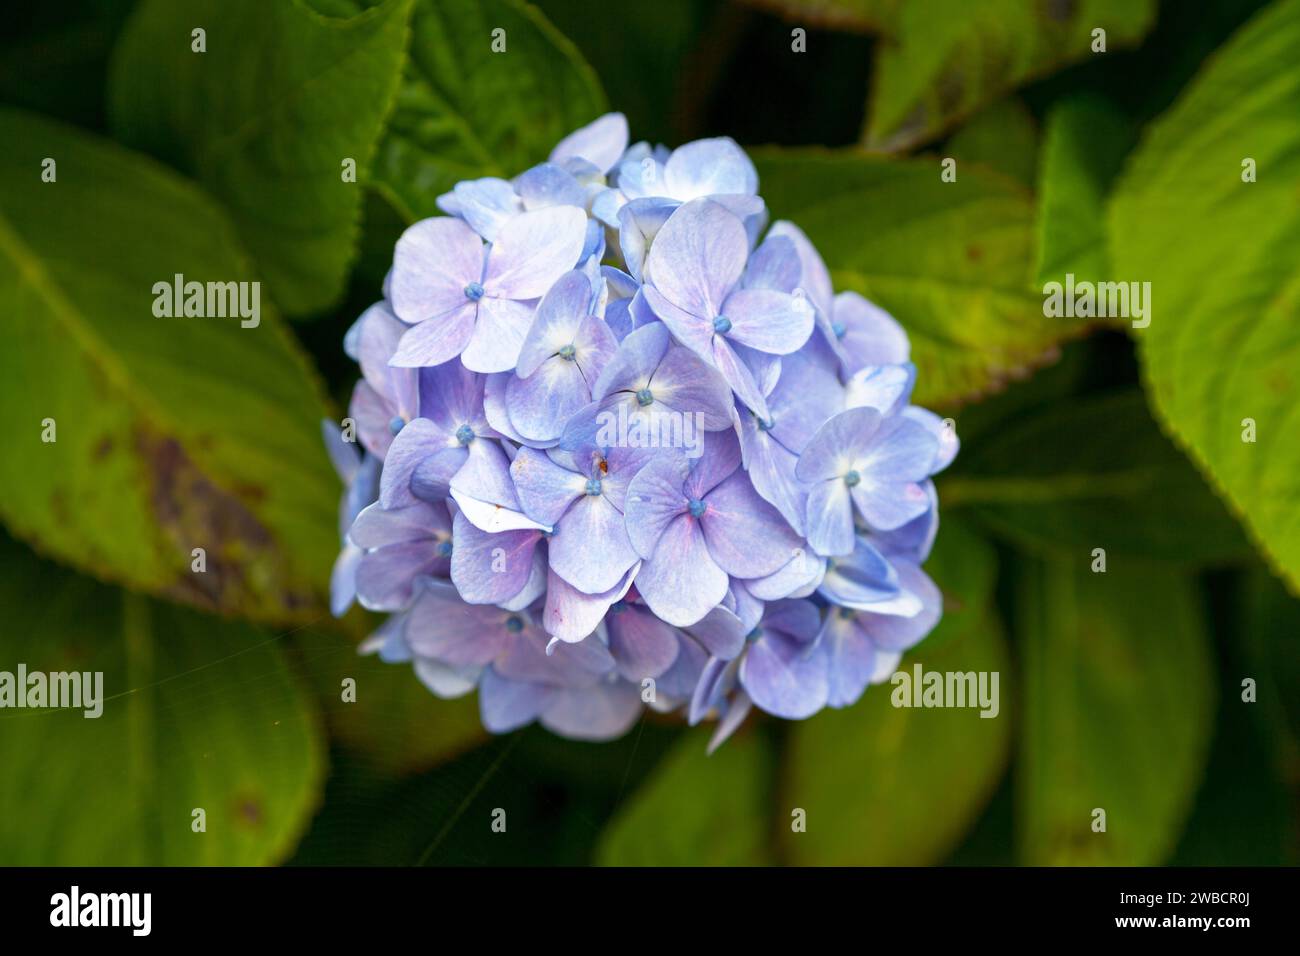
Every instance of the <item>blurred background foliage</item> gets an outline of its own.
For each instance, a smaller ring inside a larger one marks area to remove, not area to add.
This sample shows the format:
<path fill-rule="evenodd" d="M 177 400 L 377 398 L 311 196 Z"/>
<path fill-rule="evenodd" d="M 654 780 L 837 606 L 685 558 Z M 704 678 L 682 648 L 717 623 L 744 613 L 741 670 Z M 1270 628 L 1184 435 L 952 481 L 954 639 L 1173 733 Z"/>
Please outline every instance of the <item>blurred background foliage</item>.
<path fill-rule="evenodd" d="M 1284 864 L 1300 855 L 1300 444 L 1295 440 L 1300 370 L 1300 0 L 752 0 L 600 4 L 577 0 L 63 0 L 8 8 L 0 41 L 0 309 L 11 346 L 0 351 L 0 414 L 12 444 L 0 461 L 0 668 L 104 670 L 108 701 L 98 722 L 67 712 L 0 712 L 0 863 L 167 864 Z M 710 758 L 701 733 L 649 716 L 621 741 L 600 745 L 560 740 L 536 728 L 489 740 L 472 700 L 436 701 L 409 671 L 354 654 L 374 620 L 328 618 L 323 598 L 337 540 L 334 477 L 317 437 L 321 416 L 339 417 L 357 371 L 340 349 L 343 331 L 378 294 L 396 236 L 458 178 L 516 172 L 544 158 L 559 136 L 610 108 L 625 111 L 635 136 L 670 144 L 725 133 L 752 149 L 773 215 L 797 219 L 823 251 L 837 283 L 881 302 L 909 329 L 922 401 L 956 420 L 964 451 L 939 485 L 944 522 L 929 569 L 945 592 L 946 618 L 902 666 L 1001 672 L 1001 714 L 892 708 L 882 686 L 854 707 L 797 723 L 757 720 Z M 255 332 L 151 316 L 152 283 L 175 274 L 264 282 L 263 323 Z M 1041 284 L 1065 275 L 1154 284 L 1151 327 L 1043 317 Z M 58 158 L 57 186 L 39 182 L 44 157 Z M 508 53 L 489 53 L 490 30 L 507 29 Z M 356 159 L 359 183 L 340 182 L 341 156 Z M 940 184 L 939 159 L 957 159 L 957 182 Z M 207 53 L 190 52 L 191 28 L 207 30 Z M 209 551 L 205 575 L 189 570 L 195 546 Z M 57 420 L 57 444 L 39 442 L 44 418 Z M 1107 809 L 1108 832 L 1091 832 L 1093 807 Z M 194 807 L 206 808 L 207 833 L 190 831 Z M 1106 574 L 1091 572 L 1096 547 L 1107 549 Z M 1256 160 L 1257 182 L 1242 182 L 1242 159 Z"/>

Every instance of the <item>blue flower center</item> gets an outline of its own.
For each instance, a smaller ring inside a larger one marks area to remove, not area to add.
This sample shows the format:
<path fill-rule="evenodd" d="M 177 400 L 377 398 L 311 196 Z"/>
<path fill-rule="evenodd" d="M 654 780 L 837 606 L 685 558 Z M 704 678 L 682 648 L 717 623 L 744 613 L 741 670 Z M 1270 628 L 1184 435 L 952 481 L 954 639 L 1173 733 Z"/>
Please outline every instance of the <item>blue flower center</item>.
<path fill-rule="evenodd" d="M 770 419 L 765 420 L 760 417 L 755 416 L 757 428 L 761 431 L 768 431 L 774 427 L 774 420 L 769 418 Z"/>
<path fill-rule="evenodd" d="M 609 609 L 609 613 L 614 614 L 619 614 L 626 610 L 627 605 L 625 601 L 620 600 L 620 601 L 614 603 Z"/>
<path fill-rule="evenodd" d="M 857 470 L 851 470 L 845 474 L 844 479 L 846 485 L 851 488 L 859 484 L 862 478 Z"/>
<path fill-rule="evenodd" d="M 513 634 L 521 632 L 524 626 L 523 620 L 517 615 L 512 615 L 505 621 L 505 627 L 508 632 Z"/>
<path fill-rule="evenodd" d="M 474 439 L 475 435 L 472 428 L 466 424 L 462 424 L 456 431 L 455 436 L 459 444 L 464 445 L 468 445 Z"/>
<path fill-rule="evenodd" d="M 700 499 L 695 498 L 688 501 L 688 510 L 692 517 L 699 518 L 704 514 L 707 509 L 707 504 Z"/>
<path fill-rule="evenodd" d="M 400 416 L 396 416 L 391 419 L 389 425 L 390 432 L 394 437 L 401 432 L 407 422 Z"/>
<path fill-rule="evenodd" d="M 833 322 L 831 327 L 833 332 L 837 339 L 842 339 L 846 334 L 847 330 L 845 325 L 841 322 Z"/>
<path fill-rule="evenodd" d="M 598 478 L 591 478 L 586 482 L 585 493 L 590 496 L 599 496 L 602 492 L 602 481 Z"/>
<path fill-rule="evenodd" d="M 571 344 L 566 344 L 558 350 L 558 356 L 567 361 L 574 361 L 576 353 L 575 347 Z"/>
<path fill-rule="evenodd" d="M 839 617 L 844 620 L 850 620 L 856 617 L 857 611 L 852 608 L 843 607 L 839 609 Z"/>
<path fill-rule="evenodd" d="M 452 541 L 447 540 L 439 542 L 436 550 L 439 557 L 450 557 L 452 553 Z"/>
<path fill-rule="evenodd" d="M 751 631 L 746 634 L 745 639 L 747 643 L 754 643 L 762 636 L 763 632 L 762 627 L 756 626 Z"/>
<path fill-rule="evenodd" d="M 643 407 L 651 405 L 654 401 L 653 395 L 649 388 L 641 388 L 636 394 L 636 399 L 639 405 Z"/>
<path fill-rule="evenodd" d="M 478 301 L 484 294 L 484 288 L 479 282 L 471 282 L 464 287 L 463 291 L 466 298 L 472 301 Z"/>
<path fill-rule="evenodd" d="M 724 316 L 720 315 L 714 318 L 712 325 L 715 332 L 719 334 L 725 334 L 731 330 L 732 324 L 730 320 Z"/>

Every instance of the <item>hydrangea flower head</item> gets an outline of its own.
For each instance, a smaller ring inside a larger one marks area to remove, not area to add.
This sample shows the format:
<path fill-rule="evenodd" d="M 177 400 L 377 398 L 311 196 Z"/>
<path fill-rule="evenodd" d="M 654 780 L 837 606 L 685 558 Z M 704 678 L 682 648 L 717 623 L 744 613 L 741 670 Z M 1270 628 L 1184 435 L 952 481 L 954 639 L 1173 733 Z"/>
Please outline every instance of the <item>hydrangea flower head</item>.
<path fill-rule="evenodd" d="M 852 704 L 934 628 L 942 613 L 941 593 L 922 569 L 938 528 L 933 478 L 957 453 L 956 436 L 935 414 L 909 404 L 916 375 L 904 330 L 888 313 L 853 290 L 835 290 L 823 258 L 797 224 L 768 222 L 753 163 L 730 138 L 706 139 L 674 149 L 629 142 L 626 119 L 611 113 L 564 138 L 545 162 L 509 180 L 494 177 L 462 182 L 436 200 L 446 215 L 416 222 L 399 238 L 382 300 L 363 313 L 344 341 L 362 371 L 349 409 L 359 449 L 327 426 L 326 442 L 346 487 L 340 506 L 341 552 L 332 577 L 332 610 L 342 615 L 353 601 L 389 616 L 361 649 L 410 666 L 433 694 L 449 698 L 477 692 L 484 726 L 500 734 L 534 722 L 569 738 L 598 740 L 622 735 L 648 711 L 717 722 L 716 747 L 755 709 L 789 720 Z"/>

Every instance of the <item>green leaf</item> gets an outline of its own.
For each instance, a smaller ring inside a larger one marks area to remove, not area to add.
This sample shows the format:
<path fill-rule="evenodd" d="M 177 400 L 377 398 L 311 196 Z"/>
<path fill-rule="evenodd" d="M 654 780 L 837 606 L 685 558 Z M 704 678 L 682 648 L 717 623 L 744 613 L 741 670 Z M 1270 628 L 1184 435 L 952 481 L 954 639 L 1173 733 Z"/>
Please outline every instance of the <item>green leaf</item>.
<path fill-rule="evenodd" d="M 1092 573 L 1086 554 L 1075 562 L 1027 563 L 1018 584 L 1017 621 L 1022 652 L 1021 747 L 1018 769 L 1018 853 L 1023 863 L 1034 865 L 1157 865 L 1171 853 L 1187 817 L 1205 765 L 1214 713 L 1213 665 L 1202 610 L 1192 579 L 1164 567 L 1108 557 L 1106 573 Z M 1097 809 L 1105 811 L 1105 833 L 1093 830 Z"/>
<path fill-rule="evenodd" d="M 1283 0 L 1260 12 L 1217 53 L 1169 112 L 1150 128 L 1118 185 L 1110 211 L 1110 241 L 1116 278 L 1152 283 L 1151 326 L 1138 332 L 1146 379 L 1159 417 L 1240 514 L 1268 557 L 1295 590 L 1300 584 L 1300 445 L 1295 439 L 1300 396 L 1300 207 L 1300 125 L 1295 119 L 1300 97 L 1300 0 Z M 1242 182 L 1244 159 L 1257 163 L 1257 182 Z M 1252 422 L 1256 441 L 1242 440 Z"/>
<path fill-rule="evenodd" d="M 943 151 L 943 155 L 957 158 L 959 169 L 967 163 L 975 163 L 1008 176 L 1027 188 L 1034 189 L 1039 148 L 1039 135 L 1036 122 L 1025 106 L 1018 99 L 1008 98 L 996 102 L 982 110 L 952 136 Z"/>
<path fill-rule="evenodd" d="M 1039 187 L 1037 282 L 1064 281 L 1065 274 L 1072 273 L 1080 280 L 1103 281 L 1110 277 L 1106 232 L 1105 201 L 1108 190 L 1133 142 L 1134 133 L 1127 119 L 1106 101 L 1089 95 L 1067 99 L 1055 105 L 1047 120 Z"/>
<path fill-rule="evenodd" d="M 350 20 L 327 19 L 298 2 L 265 3 L 260 0 L 196 0 L 186 4 L 145 0 L 133 16 L 114 56 L 109 87 L 111 122 L 121 140 L 158 156 L 191 175 L 227 205 L 241 237 L 265 275 L 270 294 L 288 314 L 322 311 L 341 296 L 356 242 L 362 193 L 378 138 L 393 103 L 402 70 L 411 0 L 391 0 Z M 192 51 L 191 30 L 206 30 L 206 53 Z M 356 182 L 344 181 L 346 160 L 355 160 Z"/>
<path fill-rule="evenodd" d="M 845 710 L 827 710 L 793 727 L 784 778 L 784 803 L 807 810 L 807 833 L 781 831 L 787 858 L 799 865 L 926 865 L 941 862 L 981 814 L 1004 772 L 1009 745 L 1011 684 L 1001 627 L 993 610 L 986 608 L 982 620 L 962 639 L 930 652 L 925 641 L 904 659 L 899 670 L 914 678 L 913 666 L 921 666 L 924 672 L 999 673 L 1000 709 L 996 717 L 981 718 L 979 707 L 921 708 L 893 706 L 892 698 L 906 689 L 904 685 L 870 687 L 859 703 Z"/>
<path fill-rule="evenodd" d="M 1294 785 L 1300 786 L 1300 602 L 1289 596 L 1275 579 L 1262 572 L 1247 578 L 1243 637 L 1249 652 L 1250 669 L 1241 678 L 1250 677 L 1255 681 L 1255 702 L 1247 706 L 1257 707 L 1266 717 L 1272 730 L 1281 768 Z M 1240 679 L 1234 689 L 1237 698 L 1227 700 L 1229 705 L 1236 705 L 1244 691 Z"/>
<path fill-rule="evenodd" d="M 752 730 L 728 740 L 710 756 L 706 754 L 707 742 L 714 729 L 711 725 L 684 733 L 675 747 L 651 773 L 650 779 L 620 808 L 605 830 L 597 849 L 597 861 L 602 865 L 641 866 L 678 866 L 695 865 L 738 866 L 761 865 L 769 862 L 772 756 L 763 738 Z"/>
<path fill-rule="evenodd" d="M 1192 564 L 1219 563 L 1248 559 L 1253 552 L 1236 522 L 1182 454 L 1165 439 L 1150 416 L 1142 395 L 1134 390 L 1059 402 L 965 450 L 959 461 L 960 473 L 941 480 L 940 496 L 946 508 L 969 506 L 980 521 L 1024 547 L 1046 554 L 1086 554 L 1096 546 L 1117 553 Z"/>
<path fill-rule="evenodd" d="M 6 541 L 0 543 L 0 593 L 6 612 L 5 669 L 14 674 L 20 661 L 31 672 L 102 672 L 102 714 L 87 719 L 83 709 L 3 710 L 0 717 L 0 858 L 5 865 L 87 866 L 156 865 L 263 865 L 277 862 L 293 849 L 313 811 L 324 773 L 324 748 L 305 694 L 281 653 L 279 641 L 254 629 L 122 592 L 56 569 Z M 196 808 L 204 811 L 206 832 L 194 832 Z"/>
<path fill-rule="evenodd" d="M 1080 328 L 1074 321 L 1044 317 L 1042 295 L 1033 291 L 1029 269 L 1033 254 L 1033 207 L 1028 193 L 1004 177 L 969 168 L 959 168 L 956 182 L 942 182 L 938 160 L 891 160 L 847 151 L 762 149 L 755 152 L 762 192 L 776 218 L 791 219 L 805 230 L 827 262 L 837 290 L 856 290 L 892 313 L 908 331 L 918 372 L 916 399 L 921 404 L 945 404 L 976 396 L 1001 385 L 1004 380 L 1048 359 L 1053 345 Z"/>
<path fill-rule="evenodd" d="M 511 177 L 544 160 L 562 137 L 606 112 L 606 100 L 595 75 L 572 44 L 531 5 L 517 0 L 418 0 L 413 17 L 410 60 L 393 115 L 376 164 L 376 180 L 411 220 L 440 214 L 434 200 L 460 180 L 490 176 Z M 493 52 L 496 30 L 504 30 L 505 52 Z"/>
<path fill-rule="evenodd" d="M 875 19 L 883 21 L 888 39 L 880 45 L 865 140 L 871 148 L 895 150 L 926 140 L 1011 88 L 1062 67 L 1094 56 L 1111 56 L 1121 47 L 1135 45 L 1154 23 L 1154 0 L 1081 0 L 1068 4 L 1029 3 L 1024 0 L 935 0 L 895 5 L 894 0 L 868 4 Z M 1092 53 L 1093 29 L 1106 30 L 1106 53 Z"/>
<path fill-rule="evenodd" d="M 155 283 L 171 283 L 178 272 L 188 281 L 249 282 L 257 280 L 228 221 L 199 190 L 149 160 L 57 124 L 8 110 L 0 116 L 0 273 L 0 299 L 14 347 L 0 350 L 3 425 L 14 446 L 0 460 L 0 518 L 44 553 L 113 582 L 213 608 L 270 619 L 298 619 L 317 612 L 337 543 L 337 485 L 318 432 L 324 408 L 315 376 L 282 324 L 263 301 L 259 325 L 245 329 L 239 317 L 155 317 Z M 44 157 L 56 159 L 56 182 L 41 182 Z M 206 549 L 206 573 L 192 572 L 194 548 Z M 53 419 L 55 442 L 41 440 Z"/>
<path fill-rule="evenodd" d="M 303 663 L 325 712 L 334 738 L 383 775 L 409 774 L 431 768 L 483 742 L 487 735 L 482 726 L 476 693 L 454 700 L 439 699 L 422 684 L 410 666 L 387 664 L 374 655 L 359 656 L 355 646 L 336 631 L 309 628 L 294 635 Z M 345 700 L 345 680 L 351 680 L 350 692 Z"/>

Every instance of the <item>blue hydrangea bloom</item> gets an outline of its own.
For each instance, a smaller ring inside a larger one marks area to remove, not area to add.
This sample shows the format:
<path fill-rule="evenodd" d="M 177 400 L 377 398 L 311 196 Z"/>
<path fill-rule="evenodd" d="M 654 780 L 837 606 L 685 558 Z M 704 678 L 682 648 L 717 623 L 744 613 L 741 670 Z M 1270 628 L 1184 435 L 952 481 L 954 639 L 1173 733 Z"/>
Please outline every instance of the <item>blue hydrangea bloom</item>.
<path fill-rule="evenodd" d="M 380 300 L 358 319 L 343 344 L 361 370 L 342 431 L 327 422 L 325 440 L 345 488 L 340 505 L 342 548 L 331 579 L 332 610 L 341 616 L 354 603 L 387 616 L 361 650 L 410 667 L 431 692 L 446 699 L 477 692 L 484 727 L 501 734 L 534 722 L 568 738 L 602 740 L 623 734 L 648 712 L 718 722 L 711 748 L 735 731 L 754 709 L 789 720 L 852 704 L 934 628 L 942 613 L 942 595 L 923 569 L 939 527 L 933 476 L 953 460 L 959 445 L 950 425 L 910 401 L 916 376 L 905 331 L 887 312 L 852 290 L 836 290 L 820 252 L 794 222 L 769 223 L 754 166 L 736 142 L 720 137 L 669 148 L 629 142 L 626 118 L 614 112 L 568 135 L 542 163 L 514 177 L 466 180 L 436 199 L 444 215 L 415 223 L 400 237 Z"/>

